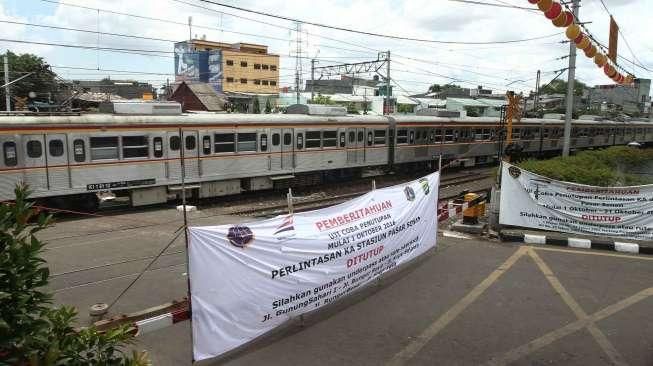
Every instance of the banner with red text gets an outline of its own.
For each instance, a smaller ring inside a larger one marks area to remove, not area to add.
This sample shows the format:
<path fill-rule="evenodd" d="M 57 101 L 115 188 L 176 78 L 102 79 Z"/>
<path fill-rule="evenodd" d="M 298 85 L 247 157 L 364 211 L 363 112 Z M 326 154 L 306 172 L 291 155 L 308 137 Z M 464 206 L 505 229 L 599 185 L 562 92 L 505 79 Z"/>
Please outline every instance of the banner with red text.
<path fill-rule="evenodd" d="M 195 360 L 215 357 L 255 339 L 290 319 L 334 302 L 369 283 L 385 272 L 417 257 L 436 245 L 437 217 L 437 202 L 439 174 L 435 173 L 415 181 L 387 188 L 378 189 L 345 203 L 324 209 L 281 216 L 267 220 L 245 224 L 189 228 L 190 236 L 190 270 L 192 313 L 193 349 Z"/>
<path fill-rule="evenodd" d="M 590 235 L 606 236 L 637 240 L 653 240 L 653 185 L 620 187 L 598 187 L 558 181 L 540 176 L 504 162 L 502 170 L 500 210 L 499 224 L 534 228 L 553 231 Z"/>

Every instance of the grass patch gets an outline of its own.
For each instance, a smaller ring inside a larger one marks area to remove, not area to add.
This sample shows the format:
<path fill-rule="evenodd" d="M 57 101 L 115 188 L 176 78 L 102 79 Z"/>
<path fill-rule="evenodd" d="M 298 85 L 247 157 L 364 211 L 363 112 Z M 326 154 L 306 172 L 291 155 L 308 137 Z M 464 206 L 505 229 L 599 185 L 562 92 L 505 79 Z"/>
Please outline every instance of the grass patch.
<path fill-rule="evenodd" d="M 638 149 L 621 146 L 598 150 L 586 150 L 566 158 L 558 157 L 547 160 L 539 160 L 529 159 L 518 164 L 521 168 L 552 179 L 596 186 L 623 186 L 653 184 L 653 149 Z M 635 174 L 645 172 L 649 174 Z"/>

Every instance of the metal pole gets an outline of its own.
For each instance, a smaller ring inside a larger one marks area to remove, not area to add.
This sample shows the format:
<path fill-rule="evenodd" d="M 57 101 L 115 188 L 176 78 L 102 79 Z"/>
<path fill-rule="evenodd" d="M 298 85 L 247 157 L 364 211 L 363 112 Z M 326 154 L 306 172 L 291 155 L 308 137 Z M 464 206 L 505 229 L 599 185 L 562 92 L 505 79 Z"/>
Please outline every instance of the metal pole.
<path fill-rule="evenodd" d="M 11 111 L 11 99 L 10 95 L 9 76 L 9 67 L 8 63 L 9 53 L 8 50 L 4 57 L 4 80 L 6 85 L 5 88 L 5 95 L 6 111 L 9 112 Z"/>
<path fill-rule="evenodd" d="M 182 195 L 182 204 L 184 228 L 183 226 L 186 252 L 186 263 L 187 285 L 187 295 L 189 307 L 189 313 L 192 314 L 191 289 L 190 279 L 189 256 L 188 222 L 186 201 L 185 172 L 185 156 L 184 152 L 185 148 L 185 143 L 182 128 L 179 128 L 180 144 L 180 159 L 181 173 Z M 191 358 L 193 364 L 194 362 L 194 358 L 192 349 L 193 347 L 193 341 L 192 328 L 190 332 L 191 348 Z M 192 321 L 192 317 L 191 315 L 190 321 Z"/>
<path fill-rule="evenodd" d="M 390 71 L 390 50 L 388 50 L 387 53 L 386 61 L 387 69 L 386 74 L 387 78 L 386 93 L 386 103 L 387 113 L 389 116 L 390 112 L 390 88 L 391 84 Z"/>
<path fill-rule="evenodd" d="M 539 101 L 540 87 L 540 83 L 541 71 L 539 70 L 537 70 L 536 81 L 536 85 L 534 102 L 534 106 L 533 110 L 536 114 Z"/>
<path fill-rule="evenodd" d="M 576 46 L 574 42 L 570 40 L 569 66 L 568 69 L 568 83 L 566 103 L 566 108 L 564 132 L 563 149 L 562 156 L 565 157 L 569 156 L 570 147 L 571 124 L 573 108 L 573 101 L 576 60 Z M 573 0 L 572 7 L 573 14 L 576 20 L 578 20 L 579 6 L 579 0 Z"/>
<path fill-rule="evenodd" d="M 318 61 L 314 59 L 312 59 L 311 62 L 311 101 L 315 100 L 314 99 L 314 86 L 315 78 L 314 74 L 315 70 L 315 63 Z"/>

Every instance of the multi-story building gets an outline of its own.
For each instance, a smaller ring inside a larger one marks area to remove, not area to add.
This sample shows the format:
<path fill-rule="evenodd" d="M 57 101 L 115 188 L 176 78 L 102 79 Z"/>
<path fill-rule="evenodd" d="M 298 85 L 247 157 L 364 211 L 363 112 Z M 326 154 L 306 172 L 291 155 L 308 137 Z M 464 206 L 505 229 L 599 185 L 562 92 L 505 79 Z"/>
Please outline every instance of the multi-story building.
<path fill-rule="evenodd" d="M 602 109 L 623 111 L 623 113 L 644 115 L 649 113 L 651 99 L 650 95 L 651 79 L 635 79 L 634 84 L 630 86 L 612 84 L 608 85 L 598 85 L 589 90 L 588 101 L 590 109 L 597 110 L 604 110 Z"/>
<path fill-rule="evenodd" d="M 175 72 L 177 81 L 196 82 L 203 82 L 211 84 L 217 92 L 228 93 L 269 94 L 279 94 L 279 55 L 268 53 L 268 46 L 246 43 L 228 43 L 208 41 L 204 39 L 192 39 L 192 40 L 175 44 Z"/>

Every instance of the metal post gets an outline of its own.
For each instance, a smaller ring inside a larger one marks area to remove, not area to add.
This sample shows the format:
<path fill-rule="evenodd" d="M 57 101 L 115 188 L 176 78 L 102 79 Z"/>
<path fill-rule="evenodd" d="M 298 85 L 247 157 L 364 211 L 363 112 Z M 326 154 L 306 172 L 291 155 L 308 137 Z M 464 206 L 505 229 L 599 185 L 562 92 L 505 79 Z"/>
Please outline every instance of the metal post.
<path fill-rule="evenodd" d="M 293 201 L 292 188 L 290 188 L 288 189 L 287 198 L 288 212 L 289 214 L 293 214 L 294 212 Z"/>
<path fill-rule="evenodd" d="M 539 103 L 540 85 L 541 70 L 537 70 L 536 81 L 536 87 L 535 92 L 534 105 L 533 112 L 537 113 L 537 108 Z"/>
<path fill-rule="evenodd" d="M 376 182 L 374 178 L 372 181 L 372 190 L 376 190 Z"/>
<path fill-rule="evenodd" d="M 442 154 L 439 155 L 438 164 L 438 172 L 441 172 L 442 166 Z"/>
<path fill-rule="evenodd" d="M 566 108 L 564 132 L 563 150 L 562 155 L 564 157 L 569 156 L 570 148 L 571 122 L 572 119 L 573 105 L 574 83 L 575 79 L 576 51 L 576 46 L 573 40 L 570 44 L 569 62 L 568 73 L 568 83 L 566 103 Z M 579 6 L 579 0 L 573 0 L 572 7 L 573 14 L 576 20 L 578 20 Z"/>
<path fill-rule="evenodd" d="M 315 75 L 314 77 L 315 69 L 315 63 L 318 61 L 314 59 L 312 59 L 311 62 L 311 101 L 315 100 L 314 99 L 314 89 Z"/>
<path fill-rule="evenodd" d="M 390 50 L 387 51 L 386 62 L 387 69 L 386 72 L 387 79 L 386 92 L 386 103 L 387 113 L 389 116 L 390 112 L 390 89 L 391 85 L 390 70 Z"/>
<path fill-rule="evenodd" d="M 9 112 L 11 111 L 11 99 L 10 95 L 9 76 L 9 67 L 8 63 L 9 53 L 8 50 L 4 57 L 4 78 L 5 84 L 7 84 L 5 87 L 5 95 L 6 111 Z"/>

